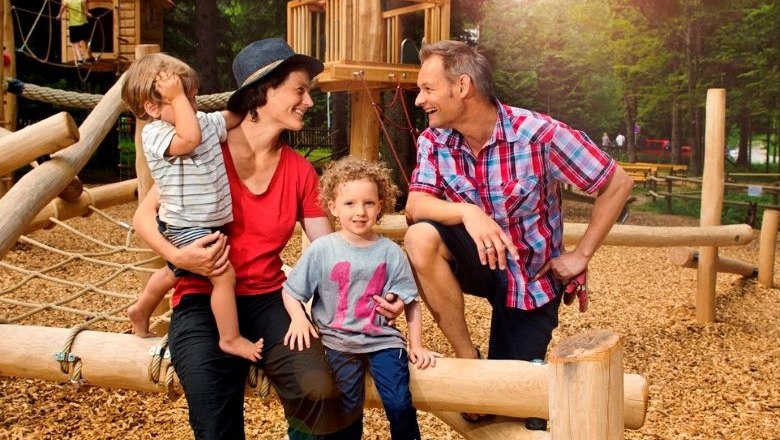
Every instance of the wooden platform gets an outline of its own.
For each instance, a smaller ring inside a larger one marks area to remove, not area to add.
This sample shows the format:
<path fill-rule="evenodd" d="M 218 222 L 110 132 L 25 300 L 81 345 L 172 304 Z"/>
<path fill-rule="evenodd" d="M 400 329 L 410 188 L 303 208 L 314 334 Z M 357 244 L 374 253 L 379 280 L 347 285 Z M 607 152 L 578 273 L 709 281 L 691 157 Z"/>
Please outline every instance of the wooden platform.
<path fill-rule="evenodd" d="M 316 84 L 323 91 L 345 91 L 362 90 L 367 86 L 372 89 L 379 88 L 383 89 L 394 88 L 398 83 L 406 87 L 416 87 L 417 76 L 420 66 L 412 65 L 383 63 L 379 62 L 361 62 L 344 60 L 325 62 L 324 71 L 316 77 Z M 365 86 L 363 80 L 365 78 Z"/>

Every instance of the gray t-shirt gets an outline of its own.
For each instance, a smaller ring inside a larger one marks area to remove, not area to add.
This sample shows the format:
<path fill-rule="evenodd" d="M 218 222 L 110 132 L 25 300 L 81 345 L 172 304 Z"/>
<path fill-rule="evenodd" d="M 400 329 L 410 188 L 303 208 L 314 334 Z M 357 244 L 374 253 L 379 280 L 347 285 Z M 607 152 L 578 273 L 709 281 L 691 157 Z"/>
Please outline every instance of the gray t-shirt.
<path fill-rule="evenodd" d="M 389 348 L 406 348 L 405 340 L 398 329 L 387 325 L 384 319 L 375 310 L 373 295 L 383 295 L 392 291 L 406 304 L 417 299 L 418 293 L 408 260 L 403 250 L 389 239 L 382 237 L 375 243 L 367 247 L 352 246 L 337 232 L 320 238 L 312 243 L 294 267 L 283 287 L 293 297 L 305 303 L 313 297 L 312 317 L 319 331 L 323 344 L 330 349 L 353 353 L 367 353 Z"/>

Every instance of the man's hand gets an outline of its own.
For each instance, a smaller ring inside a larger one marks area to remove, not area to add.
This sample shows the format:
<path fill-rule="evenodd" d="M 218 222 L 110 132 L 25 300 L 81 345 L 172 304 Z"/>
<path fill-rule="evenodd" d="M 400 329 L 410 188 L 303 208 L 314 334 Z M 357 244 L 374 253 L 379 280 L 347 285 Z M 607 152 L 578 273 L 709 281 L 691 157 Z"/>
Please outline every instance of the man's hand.
<path fill-rule="evenodd" d="M 512 242 L 510 238 L 493 219 L 488 216 L 481 208 L 475 205 L 463 204 L 462 208 L 464 212 L 462 217 L 464 226 L 474 241 L 477 248 L 481 264 L 484 265 L 488 264 L 491 269 L 506 269 L 508 256 L 514 260 L 519 260 L 519 254 L 516 247 Z"/>
<path fill-rule="evenodd" d="M 536 281 L 546 274 L 551 269 L 553 276 L 565 284 L 571 279 L 586 270 L 589 259 L 575 252 L 567 252 L 548 261 L 537 273 L 531 281 Z"/>
<path fill-rule="evenodd" d="M 377 313 L 384 317 L 388 320 L 387 325 L 394 325 L 394 321 L 404 309 L 404 303 L 398 296 L 392 293 L 387 293 L 384 298 L 378 295 L 374 295 L 373 298 L 377 305 L 375 309 Z"/>

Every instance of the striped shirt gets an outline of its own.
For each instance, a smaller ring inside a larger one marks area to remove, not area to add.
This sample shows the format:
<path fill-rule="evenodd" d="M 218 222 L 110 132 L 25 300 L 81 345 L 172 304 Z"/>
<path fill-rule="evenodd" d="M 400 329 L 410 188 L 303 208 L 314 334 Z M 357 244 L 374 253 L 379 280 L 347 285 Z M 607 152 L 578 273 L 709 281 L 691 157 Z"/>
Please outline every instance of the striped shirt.
<path fill-rule="evenodd" d="M 492 135 L 476 157 L 460 133 L 451 129 L 426 129 L 418 139 L 417 163 L 409 190 L 421 192 L 452 202 L 475 204 L 483 209 L 507 234 L 518 249 L 520 260 L 507 259 L 508 288 L 505 306 L 530 311 L 552 300 L 561 286 L 550 271 L 537 281 L 530 281 L 546 262 L 562 253 L 563 219 L 561 207 L 560 183 L 567 183 L 589 193 L 597 191 L 606 184 L 616 168 L 616 162 L 594 144 L 585 134 L 542 114 L 497 103 L 498 117 Z"/>
<path fill-rule="evenodd" d="M 226 174 L 220 143 L 225 141 L 227 133 L 225 119 L 220 112 L 208 113 L 198 112 L 197 116 L 202 132 L 202 141 L 189 156 L 169 156 L 165 155 L 176 132 L 174 126 L 160 120 L 155 120 L 144 127 L 142 133 L 143 150 L 153 178 L 160 190 L 160 206 L 158 215 L 162 221 L 173 226 L 219 227 L 233 220 L 229 185 Z"/>

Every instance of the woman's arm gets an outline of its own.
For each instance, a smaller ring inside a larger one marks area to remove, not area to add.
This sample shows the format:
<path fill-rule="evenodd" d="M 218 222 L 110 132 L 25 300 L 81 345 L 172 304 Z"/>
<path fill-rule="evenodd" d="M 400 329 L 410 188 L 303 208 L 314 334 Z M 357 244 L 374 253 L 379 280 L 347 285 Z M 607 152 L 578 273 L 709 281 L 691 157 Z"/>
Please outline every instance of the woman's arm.
<path fill-rule="evenodd" d="M 301 224 L 303 229 L 310 241 L 313 241 L 323 236 L 333 232 L 333 228 L 332 225 L 327 217 L 311 217 L 309 218 L 303 218 Z"/>
<path fill-rule="evenodd" d="M 149 247 L 176 266 L 191 272 L 206 276 L 214 276 L 223 273 L 227 268 L 229 246 L 226 243 L 226 236 L 220 232 L 216 232 L 201 238 L 186 246 L 178 248 L 171 244 L 159 231 L 157 226 L 156 217 L 159 206 L 159 188 L 155 184 L 146 196 L 139 204 L 133 218 L 133 225 L 138 236 L 145 241 Z"/>

